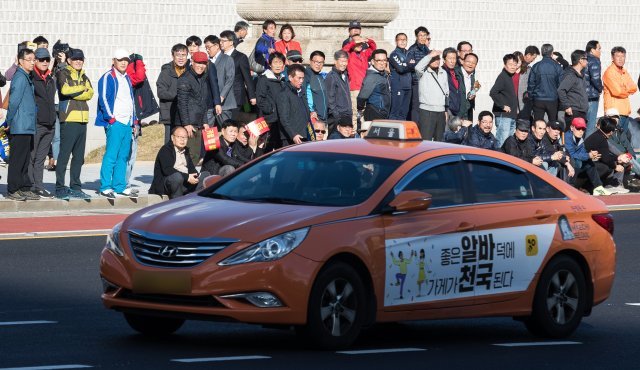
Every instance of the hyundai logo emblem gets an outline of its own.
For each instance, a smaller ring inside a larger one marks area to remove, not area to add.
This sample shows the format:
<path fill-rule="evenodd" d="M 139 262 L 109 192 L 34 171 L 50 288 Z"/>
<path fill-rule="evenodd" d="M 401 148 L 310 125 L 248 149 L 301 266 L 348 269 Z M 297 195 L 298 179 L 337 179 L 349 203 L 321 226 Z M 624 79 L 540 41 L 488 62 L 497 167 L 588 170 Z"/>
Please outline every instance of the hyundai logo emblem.
<path fill-rule="evenodd" d="M 158 254 L 163 257 L 168 258 L 176 257 L 177 254 L 179 250 L 179 248 L 175 246 L 170 245 L 166 245 L 159 250 Z"/>

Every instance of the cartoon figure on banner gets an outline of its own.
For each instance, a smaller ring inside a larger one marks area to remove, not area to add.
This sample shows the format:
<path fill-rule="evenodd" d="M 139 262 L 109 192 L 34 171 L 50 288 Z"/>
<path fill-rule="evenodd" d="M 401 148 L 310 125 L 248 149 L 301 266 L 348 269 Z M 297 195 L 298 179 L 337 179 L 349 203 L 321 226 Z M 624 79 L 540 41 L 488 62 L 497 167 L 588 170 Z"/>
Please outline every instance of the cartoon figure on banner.
<path fill-rule="evenodd" d="M 399 266 L 399 272 L 395 274 L 396 280 L 396 286 L 400 286 L 400 294 L 399 299 L 404 299 L 403 294 L 404 283 L 406 279 L 408 269 L 408 265 L 411 264 L 413 258 L 416 254 L 416 251 L 411 251 L 410 258 L 405 260 L 402 250 L 398 254 L 398 258 L 396 259 L 393 253 L 394 252 L 390 252 L 393 264 Z"/>
<path fill-rule="evenodd" d="M 417 297 L 421 297 L 423 296 L 421 291 L 423 283 L 425 282 L 426 278 L 426 273 L 425 269 L 426 265 L 425 258 L 425 253 L 424 249 L 421 249 L 419 253 L 419 258 L 417 262 L 419 270 L 418 275 L 417 283 L 418 287 L 418 292 Z"/>
<path fill-rule="evenodd" d="M 575 237 L 571 229 L 571 227 L 567 218 L 565 215 L 561 215 L 563 216 L 560 216 L 558 221 L 558 225 L 560 229 L 563 240 L 573 240 Z"/>

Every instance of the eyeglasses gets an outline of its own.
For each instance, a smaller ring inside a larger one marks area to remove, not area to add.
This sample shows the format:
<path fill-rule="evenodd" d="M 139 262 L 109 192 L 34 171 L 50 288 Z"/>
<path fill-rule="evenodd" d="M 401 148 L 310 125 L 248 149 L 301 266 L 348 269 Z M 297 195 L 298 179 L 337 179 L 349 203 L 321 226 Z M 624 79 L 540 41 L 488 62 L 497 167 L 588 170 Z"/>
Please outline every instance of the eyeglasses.
<path fill-rule="evenodd" d="M 319 60 L 321 61 L 316 60 L 312 60 L 310 61 L 314 64 L 323 64 L 324 62 L 324 60 Z"/>
<path fill-rule="evenodd" d="M 26 62 L 33 63 L 37 60 L 34 59 L 21 59 Z"/>
<path fill-rule="evenodd" d="M 315 129 L 315 131 L 314 129 L 315 133 L 319 133 L 326 134 L 327 131 L 325 130 Z"/>
<path fill-rule="evenodd" d="M 36 60 L 39 62 L 43 63 L 47 62 L 46 63 L 50 62 L 51 59 L 49 58 L 40 58 Z"/>
<path fill-rule="evenodd" d="M 233 40 L 223 39 L 218 40 L 222 43 L 223 42 L 230 42 Z"/>

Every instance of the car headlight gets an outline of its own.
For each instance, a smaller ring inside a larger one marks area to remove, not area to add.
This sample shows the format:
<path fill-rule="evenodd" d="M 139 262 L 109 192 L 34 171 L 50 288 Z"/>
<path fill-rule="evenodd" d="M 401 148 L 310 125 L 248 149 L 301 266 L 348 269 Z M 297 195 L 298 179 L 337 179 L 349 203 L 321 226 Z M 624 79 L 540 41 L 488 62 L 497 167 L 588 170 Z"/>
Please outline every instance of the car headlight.
<path fill-rule="evenodd" d="M 299 245 L 305 238 L 309 230 L 309 227 L 284 233 L 265 240 L 249 247 L 229 257 L 218 263 L 220 266 L 233 265 L 254 262 L 265 262 L 280 259 L 289 253 Z"/>
<path fill-rule="evenodd" d="M 107 235 L 107 238 L 105 248 L 109 250 L 118 256 L 122 257 L 124 254 L 123 249 L 121 248 L 119 240 L 120 232 L 122 225 L 122 221 L 121 223 L 116 224 L 111 231 L 111 233 Z"/>

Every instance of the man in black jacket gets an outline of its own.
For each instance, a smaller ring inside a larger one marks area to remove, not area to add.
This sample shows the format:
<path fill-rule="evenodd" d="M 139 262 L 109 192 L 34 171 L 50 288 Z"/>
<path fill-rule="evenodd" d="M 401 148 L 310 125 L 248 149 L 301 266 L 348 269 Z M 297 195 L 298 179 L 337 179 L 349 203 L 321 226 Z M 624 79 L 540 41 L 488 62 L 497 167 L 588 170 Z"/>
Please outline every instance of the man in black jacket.
<path fill-rule="evenodd" d="M 325 81 L 327 101 L 327 122 L 330 131 L 342 117 L 353 117 L 351 96 L 349 86 L 349 78 L 347 70 L 348 58 L 348 53 L 342 50 L 334 52 L 335 64 L 327 75 Z"/>
<path fill-rule="evenodd" d="M 246 152 L 241 148 L 241 144 L 237 139 L 239 132 L 239 124 L 235 121 L 230 119 L 223 122 L 221 126 L 220 147 L 215 150 L 207 152 L 204 159 L 202 169 L 212 174 L 216 174 L 224 176 L 233 172 L 237 168 L 250 161 L 250 157 L 245 156 Z"/>
<path fill-rule="evenodd" d="M 281 126 L 280 138 L 283 146 L 302 143 L 303 141 L 314 140 L 314 134 L 313 129 L 310 124 L 310 114 L 306 99 L 306 95 L 302 88 L 304 80 L 304 69 L 301 65 L 293 64 L 288 67 L 288 78 L 289 82 L 283 91 L 276 103 Z"/>
<path fill-rule="evenodd" d="M 269 59 L 270 69 L 267 70 L 258 78 L 256 86 L 257 103 L 259 115 L 263 117 L 268 124 L 270 129 L 268 135 L 268 145 L 266 149 L 267 152 L 281 147 L 280 130 L 280 120 L 276 103 L 285 87 L 283 72 L 286 59 L 284 55 L 278 52 L 274 52 Z"/>
<path fill-rule="evenodd" d="M 188 138 L 186 129 L 182 127 L 176 127 L 173 131 L 170 142 L 161 147 L 157 155 L 154 166 L 154 175 L 149 193 L 160 195 L 168 195 L 170 199 L 192 192 L 201 188 L 203 179 L 207 177 L 210 173 L 202 172 L 199 176 L 192 160 L 187 145 Z"/>
<path fill-rule="evenodd" d="M 494 103 L 492 111 L 494 112 L 496 120 L 496 137 L 500 147 L 508 137 L 514 134 L 518 107 L 518 100 L 517 95 L 512 78 L 517 69 L 518 59 L 514 54 L 508 54 L 503 57 L 504 68 L 498 76 L 494 85 L 490 91 L 490 95 Z"/>
<path fill-rule="evenodd" d="M 582 72 L 587 66 L 587 56 L 585 51 L 579 50 L 575 50 L 571 55 L 572 67 L 566 69 L 562 80 L 557 90 L 559 99 L 560 109 L 565 110 L 565 120 L 566 126 L 565 131 L 570 126 L 574 118 L 579 117 L 586 119 L 589 107 L 589 103 L 585 86 L 585 81 Z"/>
<path fill-rule="evenodd" d="M 202 130 L 208 128 L 206 111 L 211 106 L 220 106 L 220 95 L 212 95 L 209 78 L 207 72 L 207 66 L 209 62 L 207 55 L 203 52 L 195 52 L 192 56 L 192 62 L 190 68 L 179 78 L 178 85 L 178 102 L 179 120 L 176 124 L 185 128 L 187 132 L 188 140 L 187 146 L 189 147 L 192 161 L 196 164 L 200 157 L 200 153 L 202 142 Z"/>
<path fill-rule="evenodd" d="M 171 130 L 175 127 L 176 121 L 176 117 L 178 112 L 177 99 L 177 93 L 178 79 L 187 69 L 187 60 L 188 50 L 186 45 L 182 44 L 176 44 L 171 48 L 173 62 L 166 63 L 161 67 L 161 71 L 156 81 L 157 91 L 157 95 L 160 101 L 159 104 L 160 111 L 159 118 L 159 122 L 165 125 L 165 143 L 170 142 Z"/>
<path fill-rule="evenodd" d="M 528 121 L 523 119 L 519 119 L 516 124 L 515 134 L 507 138 L 502 146 L 502 149 L 505 153 L 531 163 L 533 159 L 533 154 L 531 151 L 530 147 L 527 143 L 527 139 L 530 129 L 530 125 Z"/>
<path fill-rule="evenodd" d="M 56 85 L 49 69 L 51 58 L 48 50 L 44 48 L 40 48 L 35 51 L 35 67 L 32 74 L 33 78 L 34 92 L 37 109 L 37 122 L 33 148 L 31 152 L 31 157 L 28 170 L 29 177 L 33 185 L 32 188 L 33 193 L 43 198 L 53 198 L 53 194 L 44 189 L 43 182 L 43 178 L 44 162 L 48 153 L 54 134 L 54 126 L 56 119 L 55 97 L 56 89 Z"/>
<path fill-rule="evenodd" d="M 617 155 L 610 150 L 608 141 L 614 133 L 617 124 L 614 118 L 608 117 L 603 117 L 598 120 L 598 127 L 594 133 L 588 136 L 585 140 L 584 146 L 587 152 L 596 151 L 600 154 L 600 159 L 595 164 L 599 174 L 604 174 L 601 178 L 603 184 L 608 177 L 612 177 L 617 184 L 612 187 L 607 187 L 607 190 L 613 194 L 618 193 L 626 193 L 630 190 L 623 188 L 623 181 L 625 170 L 624 165 L 630 162 L 630 157 L 625 153 Z"/>

